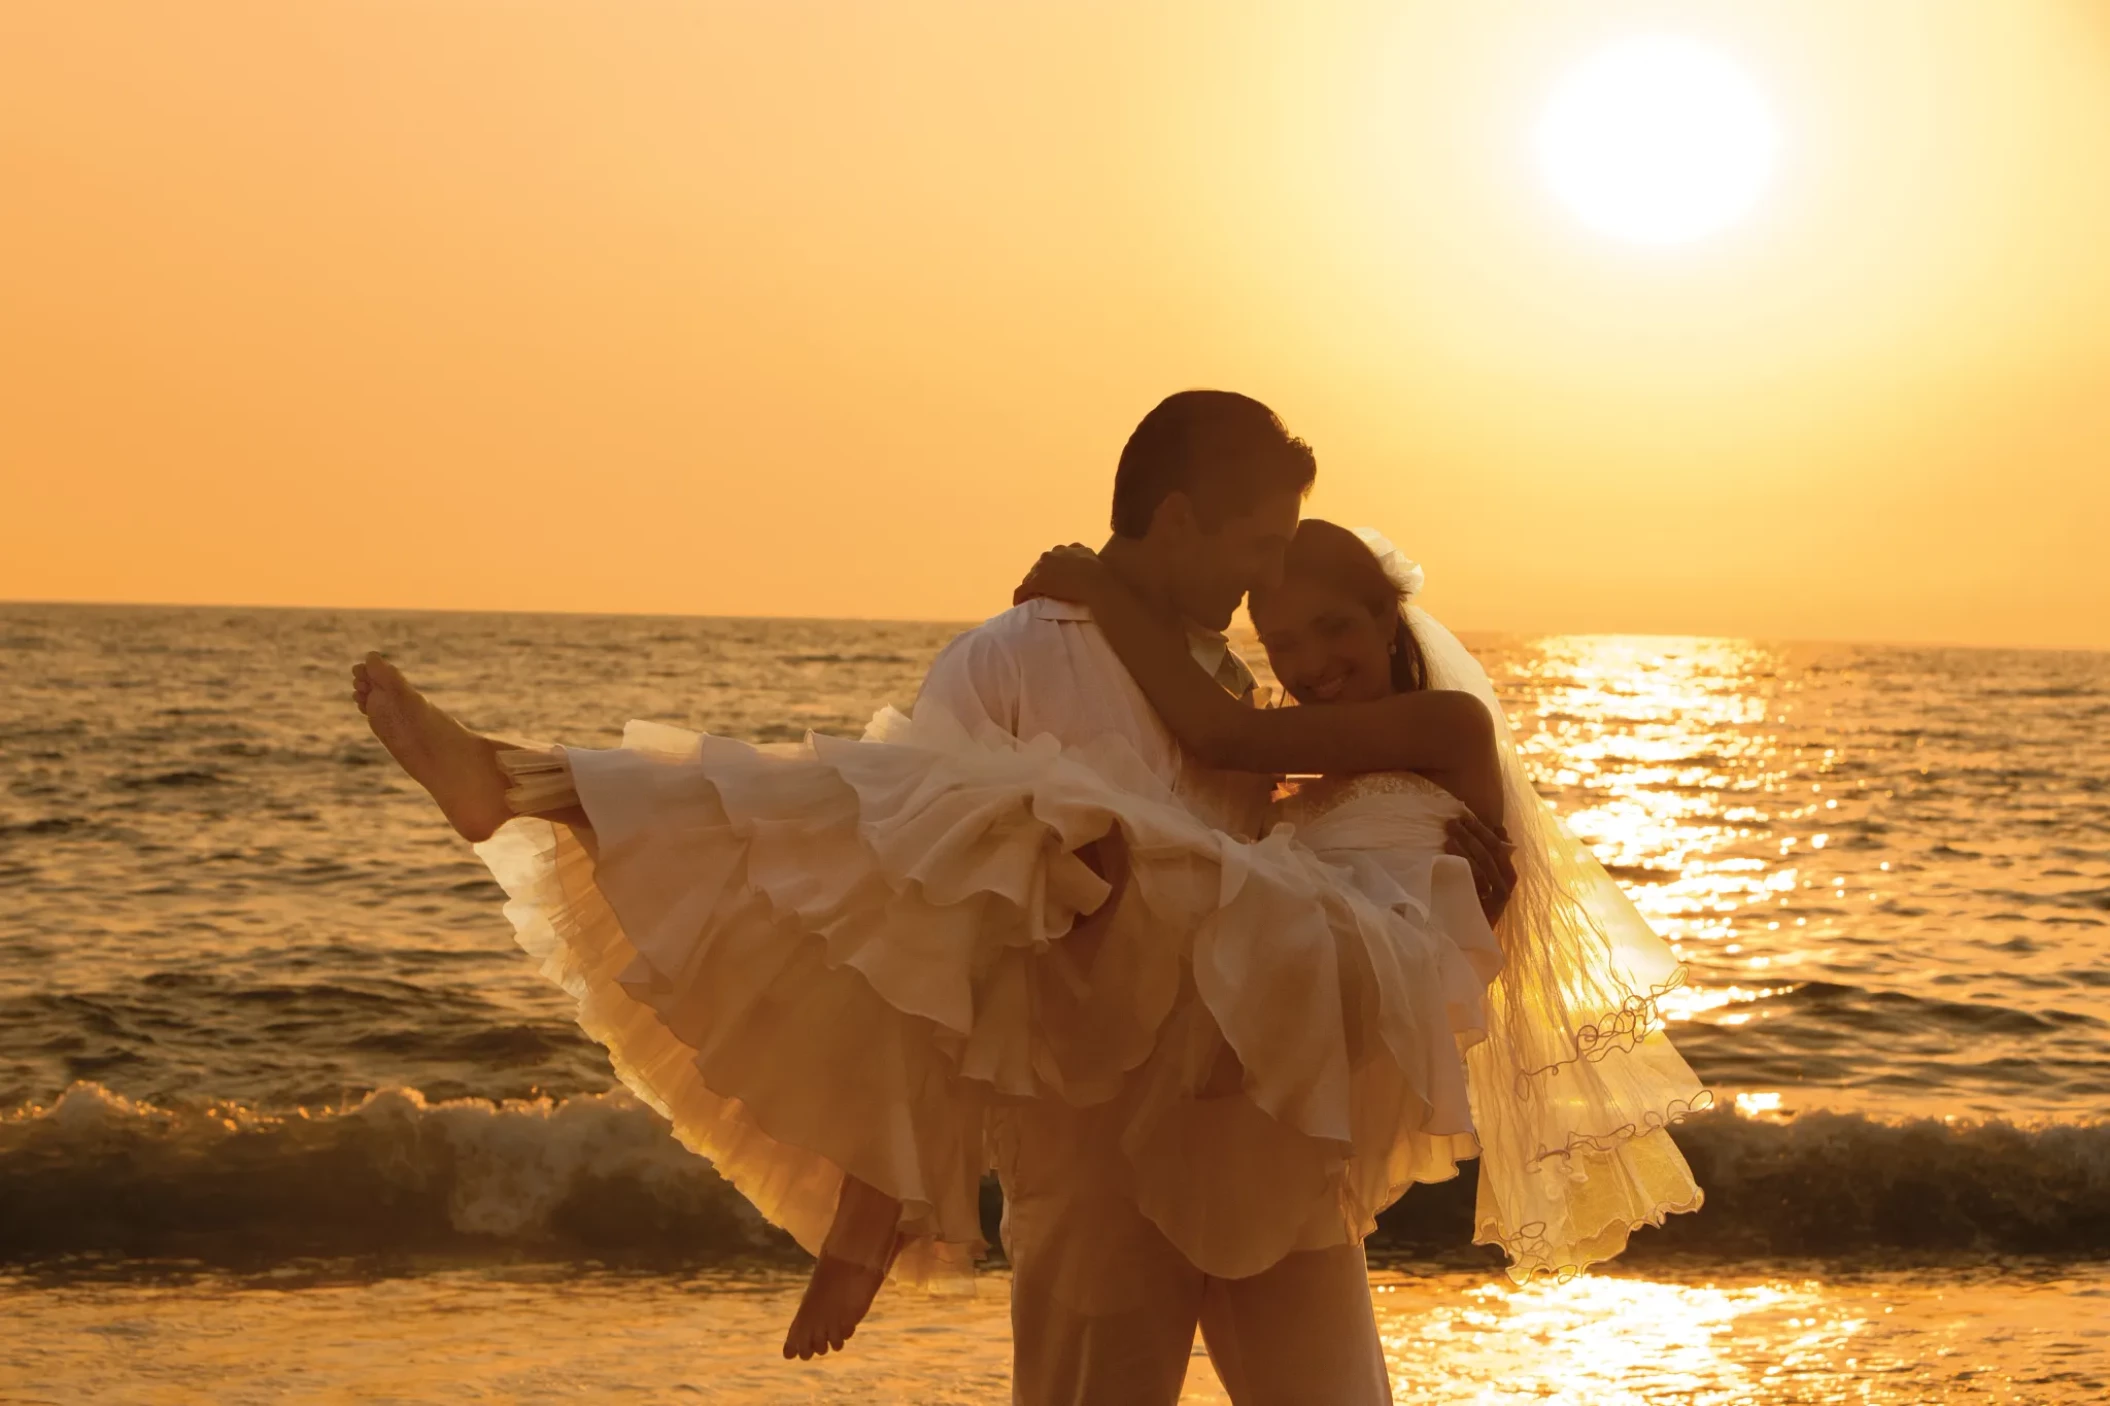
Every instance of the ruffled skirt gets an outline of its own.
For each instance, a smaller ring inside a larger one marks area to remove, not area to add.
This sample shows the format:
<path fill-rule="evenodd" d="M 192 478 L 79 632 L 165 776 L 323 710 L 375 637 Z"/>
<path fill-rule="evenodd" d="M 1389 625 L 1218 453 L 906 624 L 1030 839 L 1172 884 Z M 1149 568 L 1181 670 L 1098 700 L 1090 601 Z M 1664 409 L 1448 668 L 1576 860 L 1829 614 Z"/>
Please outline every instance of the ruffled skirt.
<path fill-rule="evenodd" d="M 1481 1037 L 1492 938 L 1452 933 L 1422 903 L 1371 894 L 1285 832 L 1248 843 L 1209 829 L 1115 738 L 1070 748 L 885 713 L 860 743 L 823 738 L 776 750 L 635 722 L 619 749 L 505 753 L 517 812 L 583 807 L 590 832 L 520 817 L 477 848 L 505 888 L 519 941 L 577 1001 L 580 1024 L 609 1051 L 618 1075 L 769 1219 L 817 1254 L 847 1175 L 902 1201 L 907 1243 L 891 1275 L 931 1285 L 968 1274 L 981 1250 L 978 1179 L 1005 1156 L 1003 1110 L 1036 1099 L 1105 1110 L 1118 1119 L 1122 1190 L 1198 1269 L 1232 1278 L 1261 1271 L 1289 1252 L 1359 1239 L 1410 1182 L 1450 1176 L 1475 1149 L 1462 1049 Z M 1078 852 L 1119 831 L 1129 872 L 1118 898 Z"/>

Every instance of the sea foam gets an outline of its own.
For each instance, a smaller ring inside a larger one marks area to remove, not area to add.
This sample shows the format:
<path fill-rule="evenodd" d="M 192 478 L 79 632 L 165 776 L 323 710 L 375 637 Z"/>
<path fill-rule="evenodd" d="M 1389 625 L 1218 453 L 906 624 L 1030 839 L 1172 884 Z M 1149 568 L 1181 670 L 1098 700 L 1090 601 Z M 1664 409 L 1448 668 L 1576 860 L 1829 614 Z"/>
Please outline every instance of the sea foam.
<path fill-rule="evenodd" d="M 414 1089 L 385 1089 L 339 1109 L 276 1115 L 228 1104 L 175 1111 L 133 1101 L 83 1082 L 49 1106 L 27 1106 L 0 1120 L 0 1259 L 20 1261 L 79 1254 L 248 1262 L 355 1255 L 707 1264 L 792 1251 L 704 1161 L 683 1150 L 658 1116 L 621 1093 L 522 1102 L 429 1101 Z M 1635 1237 L 1629 1259 L 1672 1253 L 1722 1258 L 1935 1255 L 2101 1255 L 2110 1249 L 2110 1123 L 2020 1128 L 2003 1123 L 1885 1122 L 1854 1114 L 1807 1113 L 1791 1120 L 1746 1117 L 1726 1109 L 1693 1116 L 1674 1129 L 1708 1195 L 1705 1209 Z M 1452 1182 L 1415 1188 L 1382 1219 L 1373 1250 L 1456 1255 L 1469 1241 L 1473 1173 Z M 992 1243 L 998 1202 L 992 1184 L 984 1200 Z"/>
<path fill-rule="evenodd" d="M 787 1245 L 705 1162 L 677 1144 L 663 1121 L 622 1093 L 497 1104 L 471 1099 L 431 1103 L 414 1089 L 383 1089 L 341 1109 L 268 1115 L 232 1105 L 178 1111 L 130 1101 L 95 1084 L 80 1082 L 49 1107 L 23 1108 L 0 1123 L 0 1257 L 16 1259 L 83 1253 L 246 1261 L 288 1257 L 381 1254 L 491 1255 L 709 1262 Z"/>

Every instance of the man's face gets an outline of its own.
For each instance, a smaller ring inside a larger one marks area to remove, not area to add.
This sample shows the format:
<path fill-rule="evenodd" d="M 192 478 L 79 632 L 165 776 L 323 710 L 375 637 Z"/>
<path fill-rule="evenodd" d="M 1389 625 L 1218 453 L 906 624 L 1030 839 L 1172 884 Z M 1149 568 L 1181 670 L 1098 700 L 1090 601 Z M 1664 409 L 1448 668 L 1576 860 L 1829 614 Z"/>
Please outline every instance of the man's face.
<path fill-rule="evenodd" d="M 1220 630 L 1228 626 L 1242 598 L 1253 589 L 1274 587 L 1281 581 L 1286 553 L 1299 521 L 1301 494 L 1291 490 L 1262 497 L 1248 512 L 1222 519 L 1213 533 L 1202 528 L 1190 510 L 1179 515 L 1175 588 L 1182 613 L 1199 625 Z"/>

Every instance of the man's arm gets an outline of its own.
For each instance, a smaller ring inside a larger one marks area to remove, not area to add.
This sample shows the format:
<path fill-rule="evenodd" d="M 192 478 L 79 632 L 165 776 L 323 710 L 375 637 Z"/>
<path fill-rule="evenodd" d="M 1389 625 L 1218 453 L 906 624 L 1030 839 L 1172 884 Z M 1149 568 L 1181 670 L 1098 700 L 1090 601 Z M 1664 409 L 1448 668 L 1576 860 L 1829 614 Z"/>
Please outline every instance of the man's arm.
<path fill-rule="evenodd" d="M 960 635 L 942 650 L 927 674 L 913 709 L 919 717 L 927 707 L 947 714 L 973 734 L 990 725 L 1012 736 L 1018 736 L 1022 682 L 1020 661 L 1008 641 L 984 626 Z M 1118 828 L 1103 839 L 1081 846 L 1076 857 L 1110 886 L 1111 892 L 1093 913 L 1080 920 L 1063 943 L 1064 951 L 1088 972 L 1105 929 L 1126 889 L 1128 876 L 1127 850 Z"/>
<path fill-rule="evenodd" d="M 960 634 L 940 652 L 927 673 L 911 712 L 921 717 L 927 709 L 945 712 L 973 735 L 987 725 L 1017 737 L 1019 723 L 1020 672 L 1017 657 L 986 625 Z"/>

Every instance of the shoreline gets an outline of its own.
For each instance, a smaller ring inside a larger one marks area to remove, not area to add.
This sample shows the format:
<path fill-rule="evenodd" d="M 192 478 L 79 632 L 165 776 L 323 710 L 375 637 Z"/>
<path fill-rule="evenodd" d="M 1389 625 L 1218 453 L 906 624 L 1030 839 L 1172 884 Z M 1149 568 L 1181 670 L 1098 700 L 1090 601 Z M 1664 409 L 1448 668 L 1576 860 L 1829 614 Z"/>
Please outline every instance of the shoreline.
<path fill-rule="evenodd" d="M 666 1276 L 607 1270 L 554 1277 L 532 1269 L 490 1267 L 356 1282 L 283 1274 L 244 1281 L 30 1283 L 0 1271 L 0 1307 L 15 1332 L 0 1362 L 0 1400 L 154 1401 L 162 1406 L 333 1399 L 390 1400 L 698 1399 L 746 1406 L 786 1400 L 996 1406 L 1010 1399 L 1008 1275 L 987 1275 L 971 1298 L 883 1293 L 850 1348 L 810 1363 L 785 1363 L 777 1348 L 803 1283 L 797 1272 Z M 2110 1262 L 2033 1272 L 1808 1276 L 1785 1266 L 1691 1277 L 1610 1273 L 1521 1288 L 1473 1274 L 1372 1269 L 1372 1297 L 1397 1399 L 1463 1405 L 1626 1401 L 1736 1401 L 1768 1406 L 1850 1399 L 1879 1406 L 1931 1406 L 1992 1400 L 2040 1406 L 2085 1406 L 2110 1391 Z M 1198 1336 L 1180 1401 L 1213 1405 L 1227 1399 Z"/>

